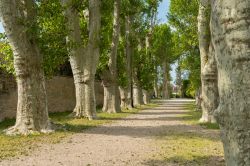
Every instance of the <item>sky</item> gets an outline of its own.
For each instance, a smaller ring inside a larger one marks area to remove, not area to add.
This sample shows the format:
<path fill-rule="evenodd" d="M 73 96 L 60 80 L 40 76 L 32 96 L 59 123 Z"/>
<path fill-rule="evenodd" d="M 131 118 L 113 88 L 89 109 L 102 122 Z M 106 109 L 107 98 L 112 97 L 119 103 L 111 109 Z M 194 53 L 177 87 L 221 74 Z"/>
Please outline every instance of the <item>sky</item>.
<path fill-rule="evenodd" d="M 1 21 L 0 24 L 0 33 L 4 31 L 2 25 Z"/>
<path fill-rule="evenodd" d="M 170 2 L 170 0 L 163 0 L 160 4 L 158 9 L 158 13 L 157 17 L 159 21 L 159 23 L 166 23 L 167 21 L 167 14 L 169 10 Z M 175 64 L 171 65 L 171 71 L 170 73 L 173 80 L 172 79 L 171 83 L 174 84 L 176 78 L 176 74 L 175 69 L 176 71 L 176 65 L 178 64 Z"/>
<path fill-rule="evenodd" d="M 158 13 L 157 17 L 160 23 L 164 23 L 167 22 L 167 18 L 166 16 L 169 10 L 170 0 L 163 0 L 160 4 L 158 9 Z"/>

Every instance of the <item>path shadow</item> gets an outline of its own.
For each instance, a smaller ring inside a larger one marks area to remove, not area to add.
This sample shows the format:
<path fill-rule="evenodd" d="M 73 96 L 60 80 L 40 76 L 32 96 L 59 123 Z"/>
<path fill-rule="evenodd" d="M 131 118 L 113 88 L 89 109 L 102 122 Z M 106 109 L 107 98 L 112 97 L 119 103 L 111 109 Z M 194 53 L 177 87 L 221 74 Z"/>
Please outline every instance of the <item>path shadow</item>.
<path fill-rule="evenodd" d="M 170 158 L 166 158 L 162 160 L 153 159 L 145 161 L 146 162 L 141 163 L 142 165 L 149 166 L 169 166 L 167 165 L 176 166 L 225 166 L 224 158 L 221 156 L 209 155 L 211 156 L 200 156 L 202 155 L 193 156 L 192 159 L 187 159 L 177 155 L 177 156 L 172 157 Z"/>
<path fill-rule="evenodd" d="M 213 141 L 218 141 L 220 137 L 218 137 L 219 133 L 217 133 L 218 135 L 217 135 L 212 131 L 206 130 L 208 131 L 204 131 L 201 129 L 197 129 L 197 127 L 195 126 L 183 125 L 162 125 L 158 126 L 108 126 L 101 126 L 97 128 L 93 128 L 88 130 L 84 130 L 83 133 L 86 134 L 110 135 L 115 136 L 126 136 L 134 138 L 150 138 L 155 137 L 162 138 L 166 136 L 175 136 L 182 135 L 182 137 L 190 138 L 190 134 L 193 138 L 195 137 L 212 140 Z"/>
<path fill-rule="evenodd" d="M 189 104 L 194 103 L 194 100 L 153 100 L 154 103 L 162 104 L 160 103 L 167 104 L 169 103 L 174 104 Z"/>
<path fill-rule="evenodd" d="M 189 113 L 186 111 L 164 111 L 156 112 L 153 111 L 149 112 L 140 112 L 137 114 L 142 115 L 165 115 L 176 114 L 174 115 L 180 114 L 184 114 L 182 115 Z M 160 109 L 154 109 L 158 111 L 158 110 L 162 110 Z"/>
<path fill-rule="evenodd" d="M 183 117 L 157 117 L 155 118 L 121 118 L 123 119 L 116 118 L 118 119 L 110 118 L 103 118 L 106 120 L 118 120 L 133 121 L 178 121 L 183 120 Z"/>
<path fill-rule="evenodd" d="M 172 110 L 187 110 L 187 107 L 157 107 L 150 110 L 154 111 L 161 110 L 167 110 L 165 111 Z"/>

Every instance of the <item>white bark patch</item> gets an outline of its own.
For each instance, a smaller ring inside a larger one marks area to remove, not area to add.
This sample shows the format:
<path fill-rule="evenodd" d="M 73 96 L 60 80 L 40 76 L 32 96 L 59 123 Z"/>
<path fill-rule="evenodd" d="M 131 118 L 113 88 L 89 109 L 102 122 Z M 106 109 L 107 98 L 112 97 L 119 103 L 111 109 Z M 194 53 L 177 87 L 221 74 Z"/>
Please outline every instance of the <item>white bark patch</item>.
<path fill-rule="evenodd" d="M 218 79 L 220 102 L 218 109 L 216 111 L 216 117 L 221 127 L 222 133 L 222 140 L 224 144 L 225 157 L 227 166 L 246 166 L 250 165 L 250 123 L 249 119 L 250 115 L 250 59 L 249 61 L 250 53 L 250 1 L 248 0 L 214 0 L 211 2 L 212 8 L 212 20 L 211 24 L 212 40 L 215 47 L 215 52 L 219 76 Z"/>

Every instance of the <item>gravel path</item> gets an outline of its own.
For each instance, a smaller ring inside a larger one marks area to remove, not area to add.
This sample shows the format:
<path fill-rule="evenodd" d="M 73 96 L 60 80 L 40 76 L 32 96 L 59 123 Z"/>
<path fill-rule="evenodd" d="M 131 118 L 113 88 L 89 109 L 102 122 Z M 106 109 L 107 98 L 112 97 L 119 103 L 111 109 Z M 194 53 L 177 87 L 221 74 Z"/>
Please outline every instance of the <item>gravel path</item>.
<path fill-rule="evenodd" d="M 147 162 L 152 155 L 156 154 L 160 150 L 155 145 L 155 137 L 163 134 L 175 128 L 182 131 L 197 129 L 193 126 L 183 124 L 178 117 L 180 114 L 184 114 L 187 111 L 184 106 L 192 100 L 167 100 L 169 101 L 158 100 L 159 106 L 155 108 L 144 110 L 137 114 L 133 115 L 121 120 L 118 120 L 113 123 L 82 131 L 84 133 L 77 133 L 57 144 L 44 145 L 37 149 L 31 154 L 28 156 L 22 156 L 17 159 L 5 160 L 0 162 L 0 166 L 7 166 L 5 165 L 16 166 L 74 166 L 130 166 L 151 165 L 155 165 Z"/>

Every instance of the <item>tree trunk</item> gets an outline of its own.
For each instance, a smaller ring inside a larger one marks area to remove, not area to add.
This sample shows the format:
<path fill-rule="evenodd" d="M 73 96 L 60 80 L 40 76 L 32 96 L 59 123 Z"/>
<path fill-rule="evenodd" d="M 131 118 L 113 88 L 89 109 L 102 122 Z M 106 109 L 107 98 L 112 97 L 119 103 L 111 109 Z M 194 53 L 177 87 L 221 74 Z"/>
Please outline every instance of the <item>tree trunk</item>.
<path fill-rule="evenodd" d="M 213 114 L 216 109 L 218 106 L 219 101 L 218 96 L 219 96 L 218 91 L 217 71 L 216 63 L 214 55 L 214 49 L 212 45 L 213 44 L 210 44 L 208 61 L 205 66 L 203 70 L 202 75 L 203 86 L 202 91 L 204 95 L 202 97 L 202 108 L 204 109 L 202 113 L 202 118 L 199 120 L 202 122 L 208 122 L 215 123 L 216 121 Z"/>
<path fill-rule="evenodd" d="M 154 92 L 155 98 L 159 98 L 158 88 L 158 84 L 157 83 L 158 79 L 156 78 L 154 81 Z M 157 77 L 157 76 L 156 75 L 156 77 Z"/>
<path fill-rule="evenodd" d="M 83 79 L 84 77 L 82 67 L 80 68 L 79 69 L 78 62 L 81 60 L 77 61 L 78 58 L 73 56 L 70 56 L 70 62 L 73 74 L 75 87 L 76 101 L 76 105 L 73 111 L 75 117 L 84 117 L 86 116 L 85 109 L 85 94 L 84 89 L 85 87 Z"/>
<path fill-rule="evenodd" d="M 114 7 L 113 26 L 113 31 L 110 57 L 109 58 L 108 70 L 104 71 L 103 70 L 104 75 L 103 79 L 104 93 L 104 102 L 103 109 L 102 109 L 104 112 L 115 113 L 121 112 L 121 109 L 119 99 L 118 83 L 117 82 L 118 78 L 117 77 L 117 50 L 119 42 L 120 24 L 119 22 L 120 18 L 120 0 L 115 0 L 114 3 Z"/>
<path fill-rule="evenodd" d="M 213 115 L 214 110 L 217 108 L 218 104 L 218 98 L 217 77 L 217 70 L 216 63 L 214 59 L 214 55 L 213 46 L 211 45 L 210 38 L 210 28 L 209 30 L 210 15 L 209 17 L 210 6 L 208 1 L 201 1 L 199 8 L 198 24 L 199 38 L 199 42 L 201 61 L 201 79 L 202 85 L 201 90 L 202 88 L 201 96 L 202 118 L 199 120 L 202 122 L 215 122 Z"/>
<path fill-rule="evenodd" d="M 90 120 L 96 118 L 96 108 L 95 91 L 94 86 L 95 88 L 95 77 L 97 65 L 99 60 L 100 50 L 99 46 L 100 40 L 100 28 L 101 20 L 100 9 L 100 5 L 101 1 L 99 0 L 92 0 L 90 1 L 89 2 L 89 35 L 88 44 L 86 48 L 85 54 L 85 58 L 86 60 L 84 64 L 84 73 L 85 93 L 85 112 L 87 116 Z"/>
<path fill-rule="evenodd" d="M 127 63 L 126 70 L 128 78 L 127 89 L 127 107 L 128 109 L 132 109 L 133 105 L 132 98 L 133 100 L 132 87 L 132 47 L 130 39 L 131 37 L 131 16 L 126 16 L 125 19 L 125 27 L 126 35 L 125 33 L 126 39 L 126 65 Z"/>
<path fill-rule="evenodd" d="M 196 111 L 201 111 L 201 88 L 199 88 L 196 90 L 195 99 Z"/>
<path fill-rule="evenodd" d="M 150 95 L 148 91 L 146 90 L 142 90 L 143 94 L 143 103 L 146 104 L 150 104 Z"/>
<path fill-rule="evenodd" d="M 176 79 L 177 91 L 179 95 L 180 98 L 184 97 L 183 96 L 183 86 L 182 81 L 183 83 L 182 78 L 182 73 L 180 65 L 180 61 L 178 59 L 178 65 L 176 69 Z"/>
<path fill-rule="evenodd" d="M 167 63 L 165 59 L 162 65 L 163 69 L 162 67 L 163 73 L 163 91 L 162 89 L 163 95 L 162 94 L 163 98 L 164 99 L 169 99 L 170 98 L 169 94 L 168 85 L 168 78 Z"/>
<path fill-rule="evenodd" d="M 104 89 L 104 102 L 102 110 L 104 112 L 112 113 L 116 113 L 121 112 L 121 108 L 119 98 L 119 93 L 117 83 L 115 85 L 112 79 L 115 79 L 113 78 L 112 77 L 110 71 L 106 70 L 102 72 L 102 82 Z"/>
<path fill-rule="evenodd" d="M 212 41 L 215 49 L 218 71 L 218 84 L 220 101 L 219 106 L 215 112 L 216 119 L 220 125 L 225 154 L 225 158 L 227 166 L 250 166 L 250 119 L 249 121 L 250 113 L 250 65 L 250 27 L 250 0 L 211 0 L 212 11 L 211 13 L 212 19 L 211 23 Z"/>
<path fill-rule="evenodd" d="M 134 74 L 133 81 L 133 102 L 134 106 L 138 106 L 143 105 L 143 95 L 141 87 L 138 79 L 137 78 L 136 74 Z"/>
<path fill-rule="evenodd" d="M 76 100 L 76 105 L 73 112 L 74 113 L 76 117 L 81 117 L 85 116 L 84 107 L 85 101 L 84 103 L 85 98 L 84 93 L 84 73 L 83 68 L 84 54 L 84 48 L 82 44 L 81 34 L 80 23 L 78 12 L 72 3 L 72 1 L 70 0 L 62 0 L 62 4 L 66 7 L 65 14 L 66 19 L 67 17 L 67 27 L 69 28 L 69 32 L 67 38 L 67 44 L 72 47 L 70 47 L 69 52 L 69 56 L 70 64 L 71 66 L 74 79 L 75 88 Z"/>
<path fill-rule="evenodd" d="M 128 109 L 127 104 L 127 98 L 128 94 L 127 96 L 127 90 L 125 88 L 121 87 L 119 87 L 120 94 L 120 98 L 121 104 L 120 105 L 122 109 Z"/>
<path fill-rule="evenodd" d="M 5 31 L 14 54 L 14 64 L 16 75 L 18 90 L 18 98 L 17 109 L 16 122 L 14 126 L 6 130 L 6 134 L 22 134 L 26 135 L 35 132 L 47 132 L 51 131 L 51 128 L 48 116 L 47 100 L 45 82 L 44 72 L 42 66 L 42 56 L 37 45 L 34 34 L 30 33 L 29 29 L 33 28 L 26 25 L 35 25 L 36 21 L 35 2 L 26 0 L 22 5 L 20 1 L 14 0 L 0 0 L 0 14 Z"/>

